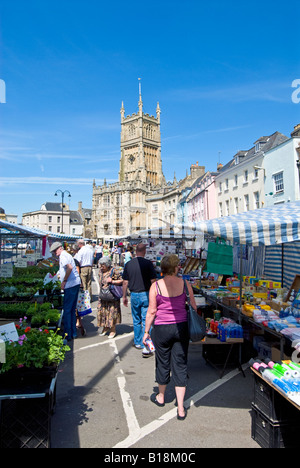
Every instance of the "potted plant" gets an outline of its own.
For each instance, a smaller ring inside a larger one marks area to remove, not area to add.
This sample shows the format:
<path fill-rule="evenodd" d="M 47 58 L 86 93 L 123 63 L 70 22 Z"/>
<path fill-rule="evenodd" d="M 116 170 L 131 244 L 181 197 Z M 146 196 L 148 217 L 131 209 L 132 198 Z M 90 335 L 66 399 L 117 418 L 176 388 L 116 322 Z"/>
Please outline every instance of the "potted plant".
<path fill-rule="evenodd" d="M 46 328 L 33 328 L 29 327 L 26 321 L 26 317 L 23 317 L 16 326 L 19 338 L 17 342 L 5 341 L 6 362 L 1 365 L 0 370 L 0 383 L 4 383 L 12 378 L 14 381 L 19 379 L 21 383 L 27 377 L 34 378 L 44 374 L 56 374 L 59 363 L 64 360 L 66 352 L 70 350 L 69 346 L 64 344 L 64 338 L 58 334 L 58 330 L 54 331 Z"/>

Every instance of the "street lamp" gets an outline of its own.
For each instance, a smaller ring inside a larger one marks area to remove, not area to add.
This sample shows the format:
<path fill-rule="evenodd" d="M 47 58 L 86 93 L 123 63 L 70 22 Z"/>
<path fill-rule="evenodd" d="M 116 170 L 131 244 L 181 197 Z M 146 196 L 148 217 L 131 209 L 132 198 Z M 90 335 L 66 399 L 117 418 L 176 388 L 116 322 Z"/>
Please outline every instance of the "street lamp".
<path fill-rule="evenodd" d="M 59 189 L 59 190 L 56 191 L 54 195 L 57 196 L 58 196 L 58 193 L 60 193 L 62 198 L 62 205 L 61 203 L 62 209 L 62 218 L 61 233 L 63 233 L 63 218 L 64 202 L 64 197 L 67 192 L 68 194 L 69 199 L 71 196 L 70 192 L 67 190 L 63 191 Z"/>

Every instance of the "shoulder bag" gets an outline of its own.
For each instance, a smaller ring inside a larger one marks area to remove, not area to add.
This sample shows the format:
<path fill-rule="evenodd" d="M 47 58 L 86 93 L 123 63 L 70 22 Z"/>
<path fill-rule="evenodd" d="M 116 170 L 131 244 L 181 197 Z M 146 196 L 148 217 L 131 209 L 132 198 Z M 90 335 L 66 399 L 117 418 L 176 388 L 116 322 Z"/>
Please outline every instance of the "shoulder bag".
<path fill-rule="evenodd" d="M 106 287 L 104 287 L 102 282 L 102 278 L 101 276 L 100 286 L 100 290 L 99 297 L 101 301 L 108 302 L 112 302 L 116 300 L 116 299 L 111 290 L 109 285 Z"/>
<path fill-rule="evenodd" d="M 121 285 L 117 285 L 109 284 L 109 288 L 115 299 L 119 299 L 123 297 L 123 287 Z M 114 270 L 113 269 L 110 276 L 112 277 L 113 275 Z"/>
<path fill-rule="evenodd" d="M 185 290 L 187 297 L 187 305 L 186 303 L 188 314 L 188 320 L 189 337 L 192 342 L 202 341 L 206 334 L 206 323 L 205 321 L 190 304 L 190 297 L 188 288 L 185 280 L 184 279 L 185 286 Z"/>

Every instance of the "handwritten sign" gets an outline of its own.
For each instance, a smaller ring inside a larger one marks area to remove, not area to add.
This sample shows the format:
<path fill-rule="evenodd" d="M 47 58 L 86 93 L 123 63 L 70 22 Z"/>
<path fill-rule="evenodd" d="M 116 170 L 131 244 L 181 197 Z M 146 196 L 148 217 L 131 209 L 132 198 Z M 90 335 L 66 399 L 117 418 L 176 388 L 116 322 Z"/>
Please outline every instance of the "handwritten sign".
<path fill-rule="evenodd" d="M 16 323 L 11 323 L 4 325 L 0 326 L 0 339 L 3 341 L 18 341 L 19 337 L 15 324 Z"/>
<path fill-rule="evenodd" d="M 18 259 L 15 264 L 15 267 L 20 268 L 26 268 L 27 266 L 27 260 L 25 259 Z"/>
<path fill-rule="evenodd" d="M 0 266 L 0 279 L 1 277 L 3 278 L 12 277 L 13 275 L 13 264 L 11 263 L 7 263 L 9 264 L 4 264 Z"/>

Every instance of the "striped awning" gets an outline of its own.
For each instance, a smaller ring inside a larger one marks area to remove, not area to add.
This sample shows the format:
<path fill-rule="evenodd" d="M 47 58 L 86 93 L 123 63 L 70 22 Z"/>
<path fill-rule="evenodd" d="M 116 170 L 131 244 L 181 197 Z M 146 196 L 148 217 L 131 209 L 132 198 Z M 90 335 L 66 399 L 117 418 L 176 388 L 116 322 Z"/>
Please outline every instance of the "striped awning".
<path fill-rule="evenodd" d="M 179 224 L 177 225 L 170 225 L 162 227 L 151 228 L 143 230 L 136 231 L 131 234 L 128 238 L 133 239 L 169 239 L 183 239 L 192 240 L 199 237 L 199 231 L 196 224 L 192 225 Z"/>
<path fill-rule="evenodd" d="M 0 220 L 0 228 L 9 232 L 13 234 L 23 234 L 28 236 L 32 236 L 41 238 L 46 236 L 52 239 L 66 240 L 70 240 L 68 241 L 76 240 L 83 237 L 79 236 L 73 235 L 68 235 L 50 232 L 51 231 L 46 231 L 31 227 L 16 224 Z"/>
<path fill-rule="evenodd" d="M 204 221 L 197 224 L 197 229 L 201 232 L 230 241 L 234 244 L 249 245 L 255 246 L 264 245 L 275 245 L 300 240 L 300 201 L 297 201 L 241 213 L 240 214 Z"/>

